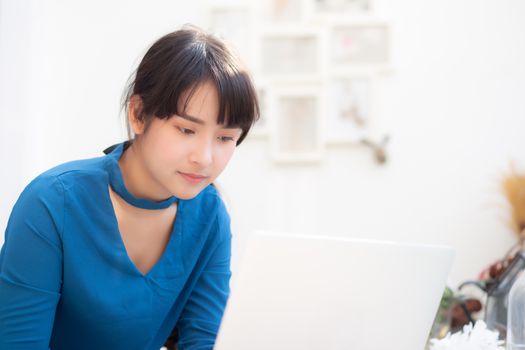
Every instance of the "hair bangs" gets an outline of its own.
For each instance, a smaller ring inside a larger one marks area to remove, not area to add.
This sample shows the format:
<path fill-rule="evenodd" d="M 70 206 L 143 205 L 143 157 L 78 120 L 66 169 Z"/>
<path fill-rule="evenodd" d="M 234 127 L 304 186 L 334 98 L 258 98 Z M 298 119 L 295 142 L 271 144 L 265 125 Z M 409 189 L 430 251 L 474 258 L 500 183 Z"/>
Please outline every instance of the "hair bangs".
<path fill-rule="evenodd" d="M 241 128 L 243 132 L 237 144 L 240 144 L 247 134 L 252 126 L 259 119 L 259 106 L 257 96 L 249 75 L 246 71 L 239 69 L 240 64 L 232 65 L 217 64 L 217 61 L 210 65 L 212 78 L 216 85 L 219 97 L 219 108 L 218 123 L 230 127 L 237 127 Z"/>
<path fill-rule="evenodd" d="M 207 81 L 213 82 L 216 87 L 219 98 L 219 112 L 217 118 L 217 123 L 230 127 L 238 127 L 242 129 L 242 134 L 237 142 L 238 146 L 244 139 L 252 126 L 259 118 L 259 107 L 257 95 L 250 76 L 243 66 L 225 43 L 212 35 L 193 27 L 185 28 L 169 34 L 159 39 L 148 51 L 141 62 L 136 72 L 135 78 L 129 85 L 122 105 L 126 109 L 133 94 L 140 96 L 142 103 L 141 110 L 137 112 L 138 117 L 144 121 L 147 127 L 152 118 L 166 119 L 174 115 L 183 113 L 196 90 L 200 85 Z M 128 132 L 131 138 L 130 128 L 128 122 Z"/>
<path fill-rule="evenodd" d="M 181 114 L 185 110 L 188 103 L 198 86 L 207 79 L 208 74 L 206 67 L 206 55 L 203 51 L 201 45 L 194 44 L 176 53 L 170 61 L 165 70 L 163 77 L 163 81 L 160 81 L 153 93 L 160 97 L 157 103 L 151 105 L 157 108 L 147 113 L 163 119 L 171 117 L 176 114 Z"/>

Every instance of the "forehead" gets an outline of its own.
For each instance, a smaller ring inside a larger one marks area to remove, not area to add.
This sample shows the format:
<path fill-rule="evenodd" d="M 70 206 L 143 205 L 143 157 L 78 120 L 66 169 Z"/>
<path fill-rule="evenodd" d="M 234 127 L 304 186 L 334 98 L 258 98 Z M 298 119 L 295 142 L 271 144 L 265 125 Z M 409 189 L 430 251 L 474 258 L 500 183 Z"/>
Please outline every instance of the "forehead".
<path fill-rule="evenodd" d="M 218 91 L 215 85 L 208 81 L 200 83 L 189 89 L 183 92 L 179 101 L 181 109 L 186 111 L 193 110 L 201 110 L 206 107 L 209 109 L 217 109 L 218 112 L 220 102 L 219 98 Z"/>
<path fill-rule="evenodd" d="M 218 119 L 220 102 L 217 90 L 215 86 L 208 82 L 198 84 L 194 87 L 187 90 L 182 93 L 178 103 L 177 115 L 189 115 L 199 119 L 216 122 Z"/>
<path fill-rule="evenodd" d="M 219 125 L 221 101 L 217 88 L 213 82 L 209 81 L 205 81 L 185 91 L 180 97 L 178 110 L 176 117 L 188 120 L 188 121 L 203 125 L 211 124 L 214 125 Z M 239 125 L 229 125 L 227 114 L 224 119 L 224 123 L 220 124 L 226 128 L 233 129 L 240 128 Z"/>

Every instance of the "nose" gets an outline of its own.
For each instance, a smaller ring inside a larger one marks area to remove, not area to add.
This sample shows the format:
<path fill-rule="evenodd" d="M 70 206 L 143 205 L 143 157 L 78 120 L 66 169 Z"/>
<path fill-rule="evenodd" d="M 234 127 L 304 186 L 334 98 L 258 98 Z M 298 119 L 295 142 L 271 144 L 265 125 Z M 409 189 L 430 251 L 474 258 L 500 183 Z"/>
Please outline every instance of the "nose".
<path fill-rule="evenodd" d="M 201 167 L 207 167 L 212 163 L 213 159 L 213 153 L 212 146 L 211 142 L 203 140 L 199 140 L 192 148 L 190 155 L 190 162 L 198 165 Z"/>

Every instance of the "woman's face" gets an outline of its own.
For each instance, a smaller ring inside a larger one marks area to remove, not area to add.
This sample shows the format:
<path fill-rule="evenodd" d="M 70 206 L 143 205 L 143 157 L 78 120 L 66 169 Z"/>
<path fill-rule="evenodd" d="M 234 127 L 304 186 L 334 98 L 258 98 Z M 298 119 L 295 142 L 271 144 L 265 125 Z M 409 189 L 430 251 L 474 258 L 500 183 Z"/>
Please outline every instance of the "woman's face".
<path fill-rule="evenodd" d="M 159 191 L 165 191 L 166 197 L 173 195 L 181 199 L 190 199 L 196 196 L 219 176 L 230 160 L 236 148 L 236 142 L 241 135 L 242 130 L 238 128 L 227 128 L 223 125 L 218 125 L 217 120 L 219 109 L 219 97 L 215 87 L 210 81 L 200 85 L 189 100 L 183 115 L 176 115 L 167 119 L 154 118 L 145 132 L 137 137 L 136 143 L 145 170 Z"/>

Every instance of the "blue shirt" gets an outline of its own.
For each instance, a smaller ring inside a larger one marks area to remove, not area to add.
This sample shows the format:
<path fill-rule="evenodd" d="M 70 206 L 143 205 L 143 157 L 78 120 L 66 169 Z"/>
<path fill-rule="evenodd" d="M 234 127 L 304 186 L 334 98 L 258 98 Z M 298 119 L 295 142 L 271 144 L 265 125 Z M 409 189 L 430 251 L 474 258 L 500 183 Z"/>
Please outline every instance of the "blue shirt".
<path fill-rule="evenodd" d="M 176 326 L 179 334 L 179 350 L 212 349 L 229 292 L 231 240 L 229 215 L 215 188 L 210 185 L 192 200 L 180 200 L 174 197 L 161 202 L 154 202 L 135 197 L 125 187 L 118 161 L 127 143 L 122 143 L 106 156 L 67 163 L 46 171 L 30 183 L 21 194 L 12 211 L 5 234 L 5 241 L 0 253 L 0 349 L 36 349 L 69 350 L 73 349 L 130 350 L 159 349 Z M 147 274 L 141 273 L 128 256 L 121 237 L 108 189 L 108 185 L 127 202 L 135 206 L 152 210 L 166 208 L 177 201 L 177 213 L 169 241 L 161 258 Z"/>

